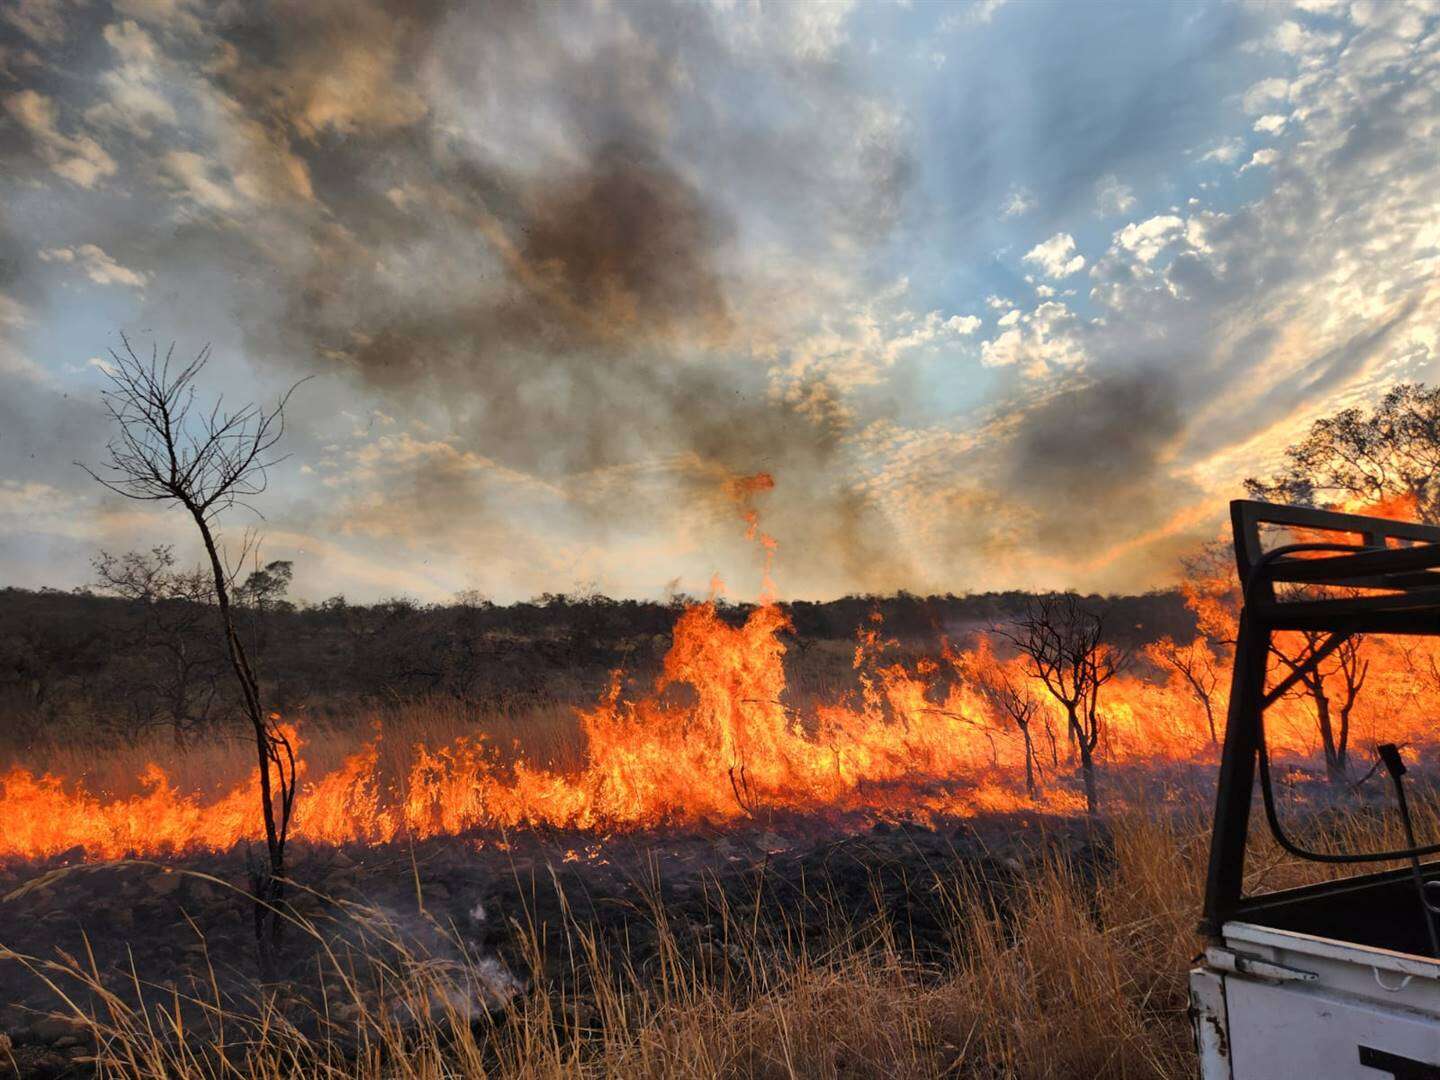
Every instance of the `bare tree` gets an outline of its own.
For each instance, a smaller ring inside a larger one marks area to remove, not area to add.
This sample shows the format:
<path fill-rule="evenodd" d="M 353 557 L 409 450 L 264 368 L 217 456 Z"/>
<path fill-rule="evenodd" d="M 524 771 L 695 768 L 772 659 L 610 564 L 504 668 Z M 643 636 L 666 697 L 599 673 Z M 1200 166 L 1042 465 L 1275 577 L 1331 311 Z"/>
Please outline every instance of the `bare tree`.
<path fill-rule="evenodd" d="M 269 410 L 252 403 L 228 411 L 219 396 L 208 410 L 197 404 L 197 381 L 211 356 L 208 345 L 189 363 L 175 364 L 173 344 L 162 358 L 153 346 L 149 360 L 142 360 L 122 334 L 122 349 L 112 351 L 103 400 L 115 428 L 105 461 L 96 469 L 81 465 L 89 475 L 112 492 L 134 500 L 169 504 L 183 509 L 193 520 L 206 550 L 227 656 L 240 688 L 244 712 L 253 731 L 258 765 L 261 811 L 268 852 L 268 866 L 252 870 L 255 893 L 255 929 L 263 966 L 270 965 L 283 923 L 274 910 L 284 897 L 285 847 L 297 789 L 293 747 L 264 709 L 257 677 L 238 629 L 231 596 L 235 575 L 244 560 L 243 550 L 232 569 L 226 560 L 218 529 L 221 515 L 266 490 L 269 468 L 284 459 L 275 452 L 284 432 L 284 410 L 294 386 Z"/>
<path fill-rule="evenodd" d="M 1033 801 L 1038 795 L 1035 754 L 1031 723 L 1040 705 L 1030 687 L 1029 680 L 1017 680 L 997 661 L 984 666 L 978 676 L 978 686 L 984 698 L 996 712 L 1010 719 L 1022 736 L 1025 762 L 1025 771 L 1027 792 Z"/>
<path fill-rule="evenodd" d="M 1329 635 L 1318 631 L 1299 631 L 1294 634 L 1300 643 L 1299 648 L 1286 648 L 1284 640 L 1272 644 L 1272 653 L 1291 671 L 1302 675 L 1295 691 L 1310 697 L 1315 710 L 1328 779 L 1335 785 L 1348 781 L 1348 753 L 1352 711 L 1368 677 L 1369 660 L 1361 657 L 1363 635 L 1349 637 L 1332 653 L 1330 662 L 1317 665 L 1306 671 L 1304 667 Z M 1332 700 L 1332 694 L 1338 691 L 1338 700 Z"/>
<path fill-rule="evenodd" d="M 1074 594 L 1033 597 L 1022 616 L 1010 628 L 999 631 L 1026 659 L 1031 676 L 1039 680 L 1066 712 L 1068 737 L 1080 760 L 1089 814 L 1096 814 L 1098 806 L 1093 755 L 1100 741 L 1102 722 L 1099 701 L 1101 688 L 1119 674 L 1127 657 L 1106 643 L 1103 617 L 1085 607 Z"/>

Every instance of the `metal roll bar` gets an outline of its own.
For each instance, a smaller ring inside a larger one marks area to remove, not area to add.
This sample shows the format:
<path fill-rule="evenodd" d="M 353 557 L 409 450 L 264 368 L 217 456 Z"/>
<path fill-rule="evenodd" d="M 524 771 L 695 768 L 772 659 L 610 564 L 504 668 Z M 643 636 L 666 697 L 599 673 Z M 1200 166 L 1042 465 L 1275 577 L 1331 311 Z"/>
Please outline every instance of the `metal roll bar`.
<path fill-rule="evenodd" d="M 1326 863 L 1382 862 L 1440 854 L 1440 843 L 1379 852 L 1331 853 L 1309 851 L 1285 834 L 1276 810 L 1264 724 L 1265 711 L 1349 638 L 1359 633 L 1440 635 L 1440 526 L 1246 500 L 1231 502 L 1231 517 L 1242 600 L 1226 730 L 1217 792 L 1202 930 L 1215 937 L 1225 922 L 1265 906 L 1352 888 L 1360 879 L 1349 879 L 1249 898 L 1243 896 L 1243 873 L 1256 770 L 1267 824 L 1282 849 L 1299 858 Z M 1267 692 L 1265 686 L 1273 633 L 1289 630 L 1319 631 L 1328 635 L 1290 675 Z M 1320 599 L 1277 597 L 1276 584 L 1328 586 L 1360 590 L 1355 596 Z M 1268 550 L 1264 549 L 1264 525 L 1303 535 L 1305 539 Z M 1418 871 L 1402 869 L 1364 877 L 1366 883 Z"/>

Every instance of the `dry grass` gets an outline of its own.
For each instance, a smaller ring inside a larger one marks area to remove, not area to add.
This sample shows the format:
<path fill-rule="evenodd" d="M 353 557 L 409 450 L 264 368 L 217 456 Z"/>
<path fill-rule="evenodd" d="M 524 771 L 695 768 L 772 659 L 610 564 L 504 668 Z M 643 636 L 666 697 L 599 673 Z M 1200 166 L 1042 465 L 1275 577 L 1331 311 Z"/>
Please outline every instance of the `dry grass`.
<path fill-rule="evenodd" d="M 1180 1077 L 1192 1072 L 1185 1017 L 1185 973 L 1192 954 L 1200 858 L 1197 823 L 1126 816 L 1114 821 L 1115 862 L 1098 886 L 1060 859 L 1029 878 L 1004 915 L 978 891 L 957 885 L 948 894 L 956 962 L 948 971 L 916 965 L 880 927 L 860 931 L 826 955 L 749 934 L 743 913 L 726 920 L 722 956 L 688 954 L 666 927 L 663 909 L 653 913 L 661 938 L 660 964 L 644 974 L 610 963 L 585 924 L 566 925 L 574 971 L 568 981 L 544 978 L 493 1015 L 474 1003 L 497 990 L 493 967 L 455 938 L 442 956 L 417 952 L 382 913 L 353 910 L 362 948 L 380 957 L 378 986 L 362 987 L 352 957 L 326 946 L 320 975 L 332 991 L 318 1015 L 277 992 L 238 1003 L 214 984 L 197 988 L 187 1010 L 178 990 L 149 998 L 143 1007 L 104 990 L 83 957 L 27 963 L 54 985 L 58 1008 L 83 1017 L 97 1039 L 99 1075 L 120 1077 L 321 1076 L 438 1080 L 448 1077 L 942 1077 Z M 295 932 L 323 938 L 323 928 L 297 920 Z M 77 1006 L 82 988 L 102 1003 L 93 1011 Z"/>
<path fill-rule="evenodd" d="M 413 763 L 415 746 L 422 745 L 435 749 L 481 733 L 503 759 L 521 752 L 533 764 L 562 771 L 578 769 L 583 763 L 584 741 L 573 706 L 563 702 L 516 711 L 476 710 L 450 698 L 408 700 L 390 707 L 373 707 L 347 718 L 343 725 L 335 726 L 301 720 L 302 755 L 309 777 L 322 776 L 339 767 L 369 733 L 382 731 L 380 769 L 386 778 L 404 778 Z M 170 780 L 180 791 L 212 795 L 244 782 L 253 766 L 253 746 L 248 735 L 237 728 L 228 734 L 216 731 L 180 747 L 162 731 L 153 731 L 133 741 L 97 747 L 93 739 L 52 740 L 22 751 L 0 752 L 0 770 L 16 766 L 82 783 L 88 790 L 118 797 L 137 795 L 147 764 L 159 763 Z"/>

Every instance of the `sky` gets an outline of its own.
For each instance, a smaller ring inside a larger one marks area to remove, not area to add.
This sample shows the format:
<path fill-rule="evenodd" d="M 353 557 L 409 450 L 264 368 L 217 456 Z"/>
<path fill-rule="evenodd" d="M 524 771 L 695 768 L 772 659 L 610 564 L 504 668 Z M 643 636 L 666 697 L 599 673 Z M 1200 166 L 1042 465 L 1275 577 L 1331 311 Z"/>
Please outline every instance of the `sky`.
<path fill-rule="evenodd" d="M 1318 415 L 1372 400 L 1396 381 L 1440 378 L 1440 8 L 1432 4 L 1071 2 L 599 2 L 9 0 L 0 6 L 0 585 L 72 588 L 91 580 L 93 556 L 172 543 L 185 560 L 198 553 L 182 515 L 106 493 L 76 463 L 99 464 L 110 433 L 100 400 L 112 348 L 213 350 L 203 392 L 271 404 L 293 384 L 284 450 L 265 493 L 223 522 L 229 544 L 258 529 L 263 559 L 292 559 L 297 597 L 442 601 L 465 589 L 504 603 L 550 591 L 642 597 L 705 593 L 717 573 L 735 599 L 761 588 L 760 560 L 741 515 L 754 508 L 777 545 L 773 574 L 781 597 L 1026 588 L 1132 592 L 1173 582 L 1181 554 L 1219 533 L 1228 501 Z M 775 479 L 767 492 L 737 482 L 763 470 Z"/>

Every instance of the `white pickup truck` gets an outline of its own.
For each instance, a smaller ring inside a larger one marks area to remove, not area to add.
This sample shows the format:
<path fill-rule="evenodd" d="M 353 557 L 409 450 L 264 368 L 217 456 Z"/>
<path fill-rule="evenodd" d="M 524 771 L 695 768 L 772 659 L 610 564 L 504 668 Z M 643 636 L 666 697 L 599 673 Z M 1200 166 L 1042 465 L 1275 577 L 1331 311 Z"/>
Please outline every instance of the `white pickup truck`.
<path fill-rule="evenodd" d="M 1264 729 L 1264 711 L 1294 684 L 1301 672 L 1270 682 L 1271 636 L 1277 632 L 1302 630 L 1321 635 L 1308 663 L 1318 664 L 1350 637 L 1360 634 L 1440 635 L 1440 527 L 1239 500 L 1230 506 L 1243 603 L 1219 781 L 1202 928 L 1208 940 L 1201 963 L 1190 973 L 1191 1011 L 1203 1080 L 1440 1080 L 1440 862 L 1421 862 L 1440 853 L 1440 844 L 1417 844 L 1411 832 L 1398 750 L 1382 747 L 1409 843 L 1401 850 L 1344 853 L 1309 851 L 1285 833 L 1273 792 Z M 1296 858 L 1388 869 L 1265 895 L 1244 895 L 1244 858 L 1257 785 L 1267 823 L 1278 844 Z M 1267 548 L 1261 541 L 1278 536 L 1287 542 Z"/>
<path fill-rule="evenodd" d="M 1218 941 L 1205 949 L 1203 963 L 1190 974 L 1191 1010 L 1203 1080 L 1324 1080 L 1331 1078 L 1440 1080 L 1440 960 L 1406 951 L 1407 944 L 1428 952 L 1428 943 L 1409 940 L 1405 924 L 1415 924 L 1417 901 L 1409 871 L 1387 881 L 1367 881 L 1361 891 L 1289 898 L 1268 911 L 1256 911 L 1222 925 Z M 1325 914 L 1363 903 L 1368 915 L 1352 922 Z"/>

